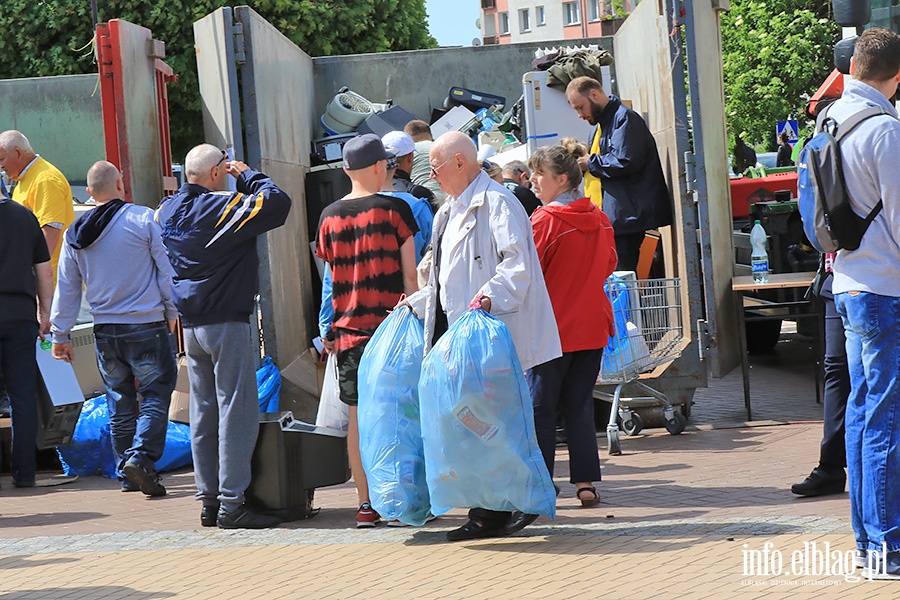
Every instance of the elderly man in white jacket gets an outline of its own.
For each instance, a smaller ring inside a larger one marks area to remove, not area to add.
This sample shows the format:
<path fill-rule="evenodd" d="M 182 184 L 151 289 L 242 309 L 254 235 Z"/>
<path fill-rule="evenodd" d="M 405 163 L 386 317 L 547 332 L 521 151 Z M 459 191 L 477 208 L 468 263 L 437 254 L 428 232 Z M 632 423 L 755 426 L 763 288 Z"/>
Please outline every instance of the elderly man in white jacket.
<path fill-rule="evenodd" d="M 504 322 L 510 332 L 524 370 L 562 356 L 556 322 L 536 251 L 530 221 L 520 202 L 502 185 L 494 181 L 480 169 L 475 144 L 461 132 L 448 132 L 435 141 L 430 152 L 431 175 L 448 195 L 447 201 L 435 215 L 432 240 L 434 257 L 428 285 L 406 300 L 417 315 L 425 317 L 425 352 L 461 316 L 472 301 L 479 297 L 483 308 Z M 519 530 L 534 520 L 535 516 L 473 508 L 465 525 L 448 533 L 448 539 L 455 541 L 504 535 Z"/>

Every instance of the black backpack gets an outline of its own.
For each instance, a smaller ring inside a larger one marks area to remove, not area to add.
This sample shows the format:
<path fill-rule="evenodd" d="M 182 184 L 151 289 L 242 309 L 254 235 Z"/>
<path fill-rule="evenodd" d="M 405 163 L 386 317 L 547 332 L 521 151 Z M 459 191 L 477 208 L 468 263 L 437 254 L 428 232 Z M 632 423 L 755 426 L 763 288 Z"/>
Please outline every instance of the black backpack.
<path fill-rule="evenodd" d="M 806 145 L 801 152 L 798 163 L 798 184 L 799 208 L 806 236 L 815 248 L 821 252 L 834 252 L 841 249 L 856 251 L 867 228 L 884 207 L 881 199 L 866 217 L 860 217 L 852 209 L 845 181 L 840 146 L 840 141 L 858 125 L 869 118 L 880 115 L 891 115 L 884 107 L 872 106 L 857 112 L 839 124 L 824 111 L 817 119 L 816 134 Z"/>

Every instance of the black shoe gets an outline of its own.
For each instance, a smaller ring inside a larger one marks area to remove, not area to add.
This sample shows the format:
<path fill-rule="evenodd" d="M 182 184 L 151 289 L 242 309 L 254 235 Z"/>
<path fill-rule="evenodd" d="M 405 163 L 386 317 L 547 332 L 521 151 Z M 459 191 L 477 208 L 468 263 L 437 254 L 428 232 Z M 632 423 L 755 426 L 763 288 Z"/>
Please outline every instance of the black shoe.
<path fill-rule="evenodd" d="M 138 485 L 143 493 L 148 496 L 155 497 L 166 496 L 166 488 L 161 484 L 159 476 L 155 469 L 149 468 L 139 463 L 132 458 L 127 461 L 122 468 L 123 474 L 130 480 Z"/>
<path fill-rule="evenodd" d="M 136 492 L 141 491 L 140 486 L 136 483 L 128 479 L 121 480 L 121 492 Z"/>
<path fill-rule="evenodd" d="M 504 535 L 511 535 L 523 529 L 535 521 L 539 515 L 535 514 L 529 514 L 518 511 L 514 511 L 509 520 L 503 528 L 502 530 Z"/>
<path fill-rule="evenodd" d="M 217 524 L 217 517 L 220 506 L 217 502 L 216 504 L 204 504 L 201 509 L 200 518 L 201 525 L 204 527 L 215 527 Z"/>
<path fill-rule="evenodd" d="M 843 493 L 845 488 L 846 476 L 843 469 L 830 471 L 817 467 L 810 474 L 802 483 L 795 484 L 791 486 L 792 493 L 801 496 L 806 496 L 808 497 Z"/>
<path fill-rule="evenodd" d="M 447 532 L 446 536 L 448 541 L 461 541 L 502 536 L 503 532 L 500 528 L 487 526 L 482 522 L 471 518 L 466 524 L 454 530 Z"/>
<path fill-rule="evenodd" d="M 14 487 L 19 488 L 30 488 L 35 486 L 35 480 L 21 481 L 14 479 L 12 481 Z"/>
<path fill-rule="evenodd" d="M 218 527 L 222 529 L 262 529 L 275 527 L 281 523 L 281 519 L 275 516 L 265 514 L 256 512 L 244 505 L 242 505 L 237 508 L 227 512 L 223 506 L 218 510 L 217 521 Z"/>

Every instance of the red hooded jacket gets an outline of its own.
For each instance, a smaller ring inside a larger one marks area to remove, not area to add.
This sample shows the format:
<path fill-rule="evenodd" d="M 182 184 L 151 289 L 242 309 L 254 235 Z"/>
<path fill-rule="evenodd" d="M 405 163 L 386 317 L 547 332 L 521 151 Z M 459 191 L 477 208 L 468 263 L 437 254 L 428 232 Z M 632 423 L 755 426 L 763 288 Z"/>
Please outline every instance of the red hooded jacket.
<path fill-rule="evenodd" d="M 617 262 L 613 229 L 607 216 L 587 198 L 581 198 L 566 206 L 544 206 L 537 209 L 531 217 L 536 247 L 558 327 L 563 352 L 598 349 L 607 346 L 609 336 L 614 335 L 612 306 L 604 290 L 604 282 L 614 270 Z"/>

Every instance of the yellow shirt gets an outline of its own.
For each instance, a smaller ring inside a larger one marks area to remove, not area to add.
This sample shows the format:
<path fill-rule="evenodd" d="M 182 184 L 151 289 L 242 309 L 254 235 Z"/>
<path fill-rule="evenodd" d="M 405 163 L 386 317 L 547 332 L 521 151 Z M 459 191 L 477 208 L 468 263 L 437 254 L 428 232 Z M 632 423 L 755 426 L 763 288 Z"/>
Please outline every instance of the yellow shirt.
<path fill-rule="evenodd" d="M 35 215 L 41 227 L 51 223 L 62 223 L 61 234 L 74 220 L 74 213 L 71 189 L 65 176 L 55 167 L 43 158 L 38 157 L 29 165 L 14 189 L 12 195 L 12 199 L 32 211 Z M 56 248 L 50 249 L 54 288 L 56 284 L 56 275 L 61 246 L 63 242 L 62 235 Z"/>
<path fill-rule="evenodd" d="M 602 186 L 600 178 L 593 175 L 587 170 L 584 174 L 584 186 L 585 196 L 589 198 L 597 206 L 602 209 Z M 601 128 L 598 124 L 596 131 L 590 150 L 590 155 L 600 154 L 600 148 Z"/>

